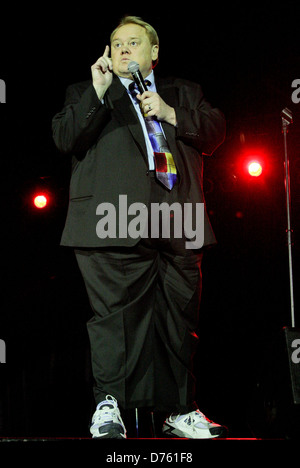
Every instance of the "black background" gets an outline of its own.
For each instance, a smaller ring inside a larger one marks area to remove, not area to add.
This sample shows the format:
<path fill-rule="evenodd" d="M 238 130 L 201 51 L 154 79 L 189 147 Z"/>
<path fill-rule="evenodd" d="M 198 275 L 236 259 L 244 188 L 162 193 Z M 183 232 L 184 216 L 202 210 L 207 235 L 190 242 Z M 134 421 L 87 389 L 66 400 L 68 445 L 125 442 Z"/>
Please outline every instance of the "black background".
<path fill-rule="evenodd" d="M 207 253 L 203 266 L 203 297 L 199 331 L 200 343 L 195 369 L 198 382 L 198 405 L 209 417 L 228 426 L 231 437 L 289 437 L 290 429 L 278 424 L 284 392 L 280 382 L 285 366 L 278 357 L 282 327 L 291 325 L 284 177 L 284 152 L 280 113 L 286 106 L 293 112 L 294 122 L 288 131 L 288 154 L 290 159 L 292 211 L 294 286 L 297 325 L 299 321 L 299 258 L 300 105 L 292 102 L 292 80 L 300 79 L 299 24 L 299 2 L 265 3 L 243 2 L 175 3 L 170 6 L 161 2 L 162 12 L 154 8 L 122 8 L 117 3 L 108 6 L 51 4 L 31 6 L 6 7 L 2 17 L 0 78 L 6 81 L 6 103 L 0 106 L 1 191 L 2 303 L 0 321 L 0 338 L 6 341 L 6 364 L 0 364 L 0 436 L 5 437 L 88 437 L 88 422 L 93 408 L 86 322 L 91 314 L 84 288 L 71 251 L 58 247 L 67 209 L 70 160 L 59 154 L 52 141 L 51 122 L 53 115 L 62 108 L 67 84 L 90 78 L 90 67 L 103 52 L 110 33 L 124 14 L 141 16 L 155 27 L 160 37 L 160 59 L 156 73 L 175 75 L 200 82 L 208 100 L 224 112 L 227 122 L 227 139 L 211 158 L 205 158 L 205 188 L 207 207 L 219 244 Z M 258 180 L 247 177 L 243 169 L 244 158 L 250 151 L 263 153 L 265 164 L 264 173 Z M 35 189 L 42 186 L 50 191 L 52 204 L 41 213 L 31 207 L 31 196 Z"/>

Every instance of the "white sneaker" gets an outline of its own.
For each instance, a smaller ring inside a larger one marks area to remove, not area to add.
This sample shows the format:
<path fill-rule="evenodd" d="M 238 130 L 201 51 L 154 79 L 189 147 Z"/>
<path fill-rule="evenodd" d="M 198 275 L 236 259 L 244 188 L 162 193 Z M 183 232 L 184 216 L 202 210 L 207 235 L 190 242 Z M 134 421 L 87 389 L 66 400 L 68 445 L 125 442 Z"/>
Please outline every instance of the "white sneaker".
<path fill-rule="evenodd" d="M 92 423 L 90 429 L 93 438 L 114 438 L 121 439 L 126 438 L 126 430 L 124 424 L 122 420 L 116 399 L 112 395 L 107 395 L 105 400 L 102 401 L 97 405 L 96 410 L 92 418 Z"/>
<path fill-rule="evenodd" d="M 180 437 L 192 439 L 205 439 L 219 437 L 226 432 L 226 428 L 209 420 L 199 409 L 198 409 L 187 414 L 171 414 L 164 423 L 162 430 L 164 434 L 170 437 Z"/>

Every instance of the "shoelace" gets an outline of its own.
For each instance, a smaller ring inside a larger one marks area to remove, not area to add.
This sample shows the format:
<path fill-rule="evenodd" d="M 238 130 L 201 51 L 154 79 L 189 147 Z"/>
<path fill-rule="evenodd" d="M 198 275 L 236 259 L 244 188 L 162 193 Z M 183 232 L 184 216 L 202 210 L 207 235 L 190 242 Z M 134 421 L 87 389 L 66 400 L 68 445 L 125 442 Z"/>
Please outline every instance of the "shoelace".
<path fill-rule="evenodd" d="M 106 423 L 113 420 L 114 419 L 114 415 L 112 413 L 114 409 L 113 408 L 109 408 L 105 409 L 104 408 L 97 410 L 97 411 L 95 415 L 94 422 L 95 423 Z"/>
<path fill-rule="evenodd" d="M 196 411 L 195 409 L 196 416 L 201 417 L 199 418 L 204 418 L 204 420 L 205 420 L 209 423 L 210 423 L 214 422 L 212 421 L 205 416 L 198 408 Z"/>
<path fill-rule="evenodd" d="M 111 421 L 118 422 L 119 422 L 119 410 L 117 406 L 116 400 L 112 397 L 108 398 L 110 396 L 107 396 L 106 401 L 95 413 L 94 415 L 94 419 L 93 424 L 98 423 L 107 423 Z"/>

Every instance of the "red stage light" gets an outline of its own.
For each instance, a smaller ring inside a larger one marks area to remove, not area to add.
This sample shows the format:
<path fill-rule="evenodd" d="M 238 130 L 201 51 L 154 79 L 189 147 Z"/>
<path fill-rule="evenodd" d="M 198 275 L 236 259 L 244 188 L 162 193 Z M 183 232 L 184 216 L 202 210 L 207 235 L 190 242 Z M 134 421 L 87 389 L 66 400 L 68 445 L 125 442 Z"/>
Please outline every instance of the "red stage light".
<path fill-rule="evenodd" d="M 261 175 L 262 173 L 262 165 L 257 161 L 252 161 L 248 163 L 248 173 L 253 177 L 257 177 Z"/>
<path fill-rule="evenodd" d="M 48 203 L 48 199 L 46 195 L 44 194 L 39 194 L 34 196 L 33 202 L 36 208 L 41 209 L 42 209 L 46 207 Z"/>

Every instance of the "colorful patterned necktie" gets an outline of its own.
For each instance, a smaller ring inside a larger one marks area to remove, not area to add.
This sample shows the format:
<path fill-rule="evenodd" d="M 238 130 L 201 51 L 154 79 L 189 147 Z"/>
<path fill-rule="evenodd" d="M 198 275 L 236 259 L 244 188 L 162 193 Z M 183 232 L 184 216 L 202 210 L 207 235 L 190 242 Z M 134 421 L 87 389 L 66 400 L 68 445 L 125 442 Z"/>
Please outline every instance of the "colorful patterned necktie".
<path fill-rule="evenodd" d="M 155 165 L 156 178 L 166 187 L 171 191 L 177 180 L 177 172 L 174 160 L 163 133 L 161 125 L 156 119 L 144 113 L 144 118 L 149 138 L 153 149 Z M 134 99 L 139 92 L 135 83 L 129 85 L 129 90 Z M 146 80 L 145 83 L 147 87 L 152 83 Z"/>

